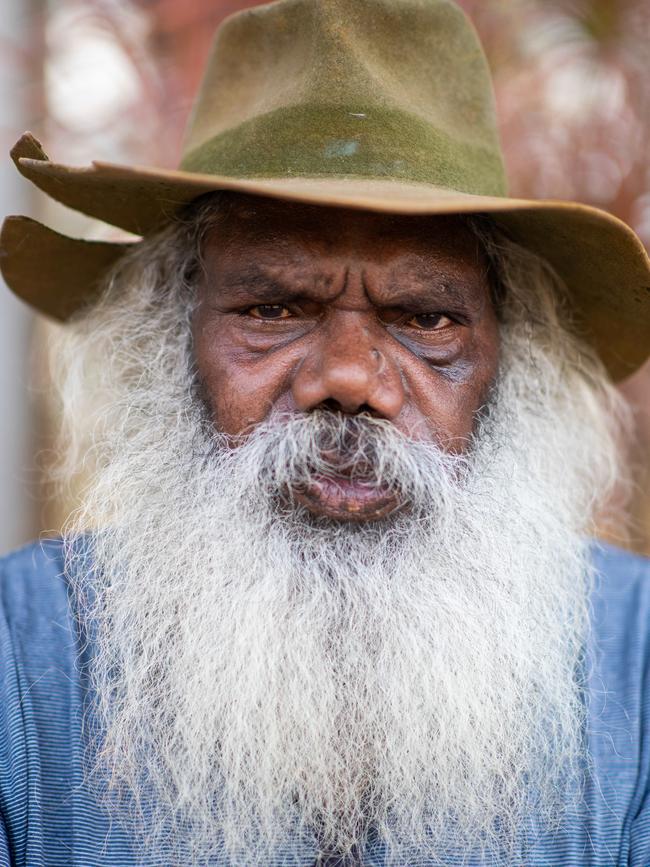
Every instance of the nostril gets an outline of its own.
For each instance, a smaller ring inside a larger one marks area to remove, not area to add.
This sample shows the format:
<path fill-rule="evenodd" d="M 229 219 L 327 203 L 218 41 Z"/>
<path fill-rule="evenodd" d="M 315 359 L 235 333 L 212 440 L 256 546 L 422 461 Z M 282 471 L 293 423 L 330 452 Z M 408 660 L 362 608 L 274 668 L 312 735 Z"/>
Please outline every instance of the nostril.
<path fill-rule="evenodd" d="M 364 403 L 357 409 L 355 414 L 366 414 L 373 417 L 378 418 L 382 417 L 381 413 L 374 409 L 370 404 Z"/>
<path fill-rule="evenodd" d="M 328 398 L 320 403 L 316 409 L 320 409 L 327 410 L 338 413 L 343 413 L 344 411 L 342 405 L 336 400 L 332 398 Z"/>
<path fill-rule="evenodd" d="M 353 410 L 347 409 L 338 401 L 332 398 L 328 398 L 320 403 L 315 409 L 325 410 L 345 415 L 354 415 L 365 414 L 377 418 L 381 417 L 381 413 L 377 412 L 370 404 L 364 403 L 360 405 Z"/>

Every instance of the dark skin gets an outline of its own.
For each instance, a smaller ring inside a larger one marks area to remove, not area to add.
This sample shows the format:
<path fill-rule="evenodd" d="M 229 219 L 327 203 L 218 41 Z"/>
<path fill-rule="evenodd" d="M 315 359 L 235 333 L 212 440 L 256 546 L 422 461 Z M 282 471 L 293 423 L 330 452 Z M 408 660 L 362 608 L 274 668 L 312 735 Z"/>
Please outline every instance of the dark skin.
<path fill-rule="evenodd" d="M 204 241 L 204 266 L 193 330 L 197 368 L 216 427 L 228 435 L 242 435 L 274 413 L 307 413 L 321 409 L 353 415 L 363 413 L 388 420 L 409 437 L 433 441 L 449 452 L 464 451 L 496 377 L 499 358 L 499 332 L 486 259 L 475 236 L 460 218 L 397 216 L 276 201 L 248 196 L 235 196 Z M 315 515 L 341 521 L 379 520 L 401 506 L 396 496 L 368 483 L 342 476 L 320 479 L 309 489 L 291 493 Z"/>

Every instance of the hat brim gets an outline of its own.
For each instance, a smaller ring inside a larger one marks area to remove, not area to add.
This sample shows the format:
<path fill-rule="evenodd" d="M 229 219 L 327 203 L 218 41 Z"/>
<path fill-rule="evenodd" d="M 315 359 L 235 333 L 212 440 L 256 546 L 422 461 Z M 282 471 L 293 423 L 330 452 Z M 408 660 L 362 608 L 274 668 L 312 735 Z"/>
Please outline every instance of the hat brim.
<path fill-rule="evenodd" d="M 622 221 L 601 209 L 565 201 L 515 199 L 472 195 L 419 183 L 389 180 L 330 177 L 308 178 L 238 178 L 145 167 L 96 162 L 88 168 L 74 168 L 49 161 L 34 138 L 24 135 L 11 153 L 21 173 L 55 200 L 97 219 L 140 236 L 149 235 L 171 221 L 182 207 L 208 191 L 230 190 L 293 201 L 403 215 L 489 214 L 517 241 L 546 259 L 566 284 L 573 317 L 584 339 L 593 346 L 616 381 L 634 372 L 650 355 L 650 259 L 636 234 Z M 0 264 L 5 280 L 16 294 L 41 311 L 64 320 L 95 294 L 105 272 L 130 246 L 69 239 L 26 218 L 8 218 L 0 239 Z"/>

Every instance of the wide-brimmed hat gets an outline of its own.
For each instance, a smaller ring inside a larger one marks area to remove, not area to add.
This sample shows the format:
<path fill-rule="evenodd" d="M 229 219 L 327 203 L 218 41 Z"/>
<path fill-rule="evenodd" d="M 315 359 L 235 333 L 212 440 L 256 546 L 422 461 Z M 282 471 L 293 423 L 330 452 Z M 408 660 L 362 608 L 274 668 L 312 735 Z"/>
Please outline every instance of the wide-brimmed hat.
<path fill-rule="evenodd" d="M 191 200 L 210 191 L 229 190 L 308 203 L 407 215 L 488 213 L 513 239 L 545 257 L 566 284 L 575 325 L 617 380 L 633 372 L 650 355 L 650 260 L 631 228 L 605 211 L 571 202 L 509 198 L 496 127 L 494 101 L 488 68 L 479 40 L 463 12 L 450 0 L 281 0 L 230 16 L 219 29 L 185 140 L 184 154 L 178 170 L 95 162 L 89 168 L 75 168 L 50 161 L 34 137 L 26 133 L 11 151 L 19 172 L 56 200 L 101 221 L 145 237 L 164 227 Z M 0 264 L 6 281 L 16 294 L 44 313 L 64 320 L 95 296 L 105 274 L 130 245 L 71 239 L 25 217 L 8 217 L 0 238 Z"/>

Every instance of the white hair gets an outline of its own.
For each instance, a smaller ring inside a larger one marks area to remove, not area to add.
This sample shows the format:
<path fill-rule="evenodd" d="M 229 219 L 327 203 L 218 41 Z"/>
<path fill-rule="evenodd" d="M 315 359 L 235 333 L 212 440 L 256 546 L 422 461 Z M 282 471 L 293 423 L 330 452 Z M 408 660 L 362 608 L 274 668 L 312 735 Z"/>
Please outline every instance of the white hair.
<path fill-rule="evenodd" d="M 587 638 L 591 573 L 588 537 L 595 508 L 621 476 L 616 439 L 626 411 L 596 356 L 571 335 L 557 280 L 544 262 L 480 221 L 472 222 L 496 270 L 502 337 L 502 365 L 488 408 L 478 417 L 470 448 L 462 455 L 449 455 L 433 444 L 410 441 L 385 420 L 321 412 L 270 418 L 234 447 L 208 421 L 192 356 L 193 283 L 200 260 L 200 240 L 212 218 L 209 205 L 136 248 L 115 272 L 103 296 L 68 328 L 54 356 L 65 428 L 60 477 L 69 481 L 85 466 L 88 480 L 68 529 L 69 565 L 84 630 L 92 637 L 91 679 L 98 737 L 89 760 L 109 791 L 124 795 L 150 845 L 158 845 L 181 864 L 200 863 L 222 850 L 237 864 L 299 863 L 313 848 L 350 853 L 372 828 L 396 866 L 423 854 L 443 864 L 451 851 L 487 850 L 507 863 L 525 843 L 526 815 L 555 823 L 577 790 L 584 761 L 583 655 Z M 352 461 L 372 461 L 376 478 L 408 499 L 410 509 L 369 526 L 315 521 L 280 494 L 328 465 L 323 455 L 344 441 Z M 94 527 L 90 557 L 80 556 L 79 535 Z"/>

